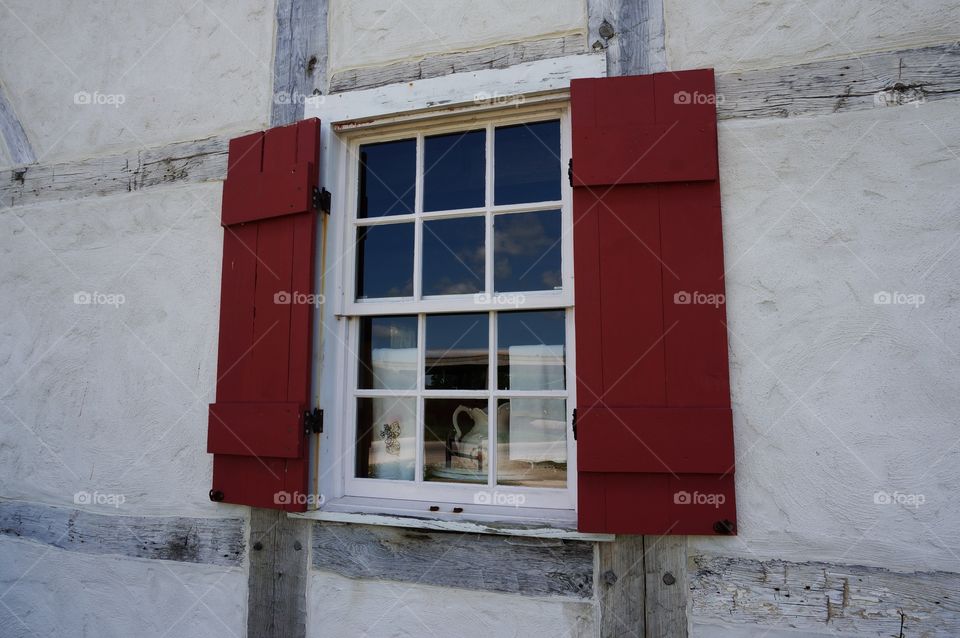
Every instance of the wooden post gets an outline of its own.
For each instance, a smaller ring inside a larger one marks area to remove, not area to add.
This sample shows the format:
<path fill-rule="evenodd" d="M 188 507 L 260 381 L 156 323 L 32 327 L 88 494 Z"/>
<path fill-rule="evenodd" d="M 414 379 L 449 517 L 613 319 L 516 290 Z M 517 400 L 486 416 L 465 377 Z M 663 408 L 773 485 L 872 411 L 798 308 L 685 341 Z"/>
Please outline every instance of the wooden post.
<path fill-rule="evenodd" d="M 598 589 L 599 593 L 599 625 L 601 638 L 630 636 L 640 638 L 684 638 L 688 635 L 687 622 L 686 536 L 618 536 L 613 543 L 599 543 Z M 593 49 L 606 49 L 608 76 L 649 74 L 666 70 L 663 9 L 662 0 L 588 0 L 589 39 Z"/>
<path fill-rule="evenodd" d="M 306 634 L 306 582 L 308 577 L 310 521 L 291 518 L 284 511 L 252 508 L 250 518 L 247 635 L 274 638 L 304 638 Z M 326 32 L 327 0 L 278 0 L 276 17 L 277 27 L 271 117 L 271 126 L 290 124 L 303 118 L 305 98 L 325 89 L 327 54 Z"/>

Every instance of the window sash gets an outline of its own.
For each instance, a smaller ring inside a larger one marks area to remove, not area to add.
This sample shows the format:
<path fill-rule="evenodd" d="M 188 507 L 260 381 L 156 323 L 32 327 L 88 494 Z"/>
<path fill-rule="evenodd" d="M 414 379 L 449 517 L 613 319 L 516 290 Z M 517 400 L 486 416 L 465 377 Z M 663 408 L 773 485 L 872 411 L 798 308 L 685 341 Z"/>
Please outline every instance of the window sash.
<path fill-rule="evenodd" d="M 417 129 L 358 136 L 348 141 L 347 165 L 349 218 L 344 226 L 344 246 L 349 250 L 342 263 L 341 315 L 348 319 L 345 394 L 341 411 L 344 435 L 343 464 L 344 495 L 455 504 L 471 505 L 477 492 L 524 495 L 523 507 L 572 510 L 576 507 L 576 443 L 573 437 L 571 417 L 575 402 L 573 295 L 572 193 L 565 175 L 566 165 L 561 161 L 561 199 L 557 201 L 502 205 L 493 205 L 494 129 L 499 126 L 559 119 L 561 160 L 571 156 L 569 111 L 565 106 L 525 115 L 521 111 L 507 115 L 479 117 L 479 121 L 459 122 L 433 127 L 426 121 Z M 565 488 L 497 486 L 497 401 L 511 398 L 565 399 L 567 475 Z M 557 309 L 565 310 L 565 349 L 566 389 L 527 391 L 497 389 L 496 317 L 489 315 L 495 311 Z M 473 398 L 486 400 L 488 417 L 488 479 L 486 485 L 423 481 L 424 461 L 424 400 L 432 398 Z M 493 220 L 497 214 L 561 210 L 561 290 L 493 293 Z M 489 316 L 488 367 L 490 376 L 487 390 L 424 390 L 425 315 L 450 312 L 481 312 Z M 479 304 L 474 294 L 422 297 L 423 221 L 484 215 L 485 219 L 485 300 Z M 487 129 L 485 206 L 469 209 L 423 212 L 423 161 L 424 137 L 479 128 L 481 124 Z M 365 397 L 413 398 L 417 400 L 415 481 L 356 477 L 357 429 L 357 399 Z M 357 218 L 357 188 L 359 145 L 417 137 L 417 165 L 414 214 L 366 218 Z M 417 388 L 408 390 L 358 389 L 360 316 L 397 314 L 418 315 Z M 357 262 L 354 247 L 357 229 L 364 226 L 415 222 L 414 270 L 414 297 L 355 300 Z M 524 297 L 522 306 L 515 305 L 518 293 Z"/>

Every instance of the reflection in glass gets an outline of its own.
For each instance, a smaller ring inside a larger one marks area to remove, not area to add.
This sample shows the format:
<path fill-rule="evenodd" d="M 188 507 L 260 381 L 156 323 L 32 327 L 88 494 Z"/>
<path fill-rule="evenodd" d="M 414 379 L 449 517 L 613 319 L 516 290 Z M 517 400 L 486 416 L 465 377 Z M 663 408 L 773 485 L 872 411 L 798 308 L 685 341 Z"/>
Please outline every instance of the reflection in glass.
<path fill-rule="evenodd" d="M 488 313 L 468 314 L 430 315 L 426 317 L 425 389 L 488 389 Z"/>
<path fill-rule="evenodd" d="M 504 485 L 561 488 L 566 486 L 567 463 L 566 427 L 566 400 L 551 398 L 512 398 L 499 400 L 497 410 L 497 484 Z"/>
<path fill-rule="evenodd" d="M 425 137 L 424 143 L 424 212 L 480 207 L 485 204 L 485 148 L 486 130 L 480 130 Z"/>
<path fill-rule="evenodd" d="M 416 398 L 376 397 L 375 398 L 357 398 L 356 477 L 401 480 L 414 480 L 416 457 Z"/>
<path fill-rule="evenodd" d="M 389 297 L 404 297 L 413 295 L 414 224 L 409 223 L 359 227 L 357 231 L 357 267 L 356 290 L 357 299 Z"/>
<path fill-rule="evenodd" d="M 532 212 L 497 215 L 494 219 L 494 286 L 496 292 L 552 290 L 561 288 L 561 215 L 559 210 Z"/>
<path fill-rule="evenodd" d="M 495 162 L 494 200 L 496 205 L 560 200 L 561 194 L 560 128 L 559 120 L 497 128 L 495 134 Z"/>
<path fill-rule="evenodd" d="M 513 390 L 565 390 L 565 319 L 563 310 L 503 312 L 497 313 L 497 371 L 499 388 Z"/>
<path fill-rule="evenodd" d="M 486 483 L 489 461 L 487 399 L 424 399 L 424 480 L 469 483 Z"/>
<path fill-rule="evenodd" d="M 424 221 L 423 240 L 423 295 L 463 294 L 480 292 L 484 287 L 484 272 L 485 218 L 481 216 L 429 221 Z"/>
<path fill-rule="evenodd" d="M 359 151 L 358 218 L 377 217 L 410 213 L 414 212 L 416 157 L 416 139 L 360 145 Z"/>
<path fill-rule="evenodd" d="M 391 316 L 389 317 L 364 317 L 360 319 L 359 360 L 359 389 L 415 389 L 417 381 L 417 332 L 418 328 L 416 316 Z"/>

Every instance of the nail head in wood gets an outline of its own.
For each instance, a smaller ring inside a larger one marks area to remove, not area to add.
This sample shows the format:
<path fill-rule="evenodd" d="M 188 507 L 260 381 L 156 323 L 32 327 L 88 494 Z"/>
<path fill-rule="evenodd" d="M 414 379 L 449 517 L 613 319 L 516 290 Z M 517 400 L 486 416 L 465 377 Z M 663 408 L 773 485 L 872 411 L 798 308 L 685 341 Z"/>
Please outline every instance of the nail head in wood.
<path fill-rule="evenodd" d="M 669 572 L 665 572 L 662 578 L 663 583 L 669 586 L 674 584 L 676 581 L 675 577 Z"/>
<path fill-rule="evenodd" d="M 254 543 L 253 548 L 255 551 L 259 551 L 263 549 L 263 544 L 258 541 Z"/>
<path fill-rule="evenodd" d="M 604 582 L 608 586 L 612 586 L 617 582 L 618 578 L 616 574 L 613 570 L 608 570 L 603 573 L 602 577 Z"/>

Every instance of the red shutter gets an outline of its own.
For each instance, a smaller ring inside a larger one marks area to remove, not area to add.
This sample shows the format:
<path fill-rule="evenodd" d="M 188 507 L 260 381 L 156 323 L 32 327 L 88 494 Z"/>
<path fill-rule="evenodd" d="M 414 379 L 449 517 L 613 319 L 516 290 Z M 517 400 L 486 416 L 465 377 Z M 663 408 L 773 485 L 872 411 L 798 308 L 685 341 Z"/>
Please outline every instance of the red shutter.
<path fill-rule="evenodd" d="M 304 426 L 304 412 L 310 408 L 312 304 L 305 296 L 313 294 L 316 233 L 316 215 L 311 202 L 319 170 L 319 120 L 311 119 L 230 140 L 227 175 L 223 190 L 222 219 L 224 242 L 216 401 L 209 409 L 208 452 L 214 453 L 212 499 L 259 507 L 304 511 L 308 476 L 308 449 Z"/>
<path fill-rule="evenodd" d="M 571 85 L 573 140 L 574 230 L 575 255 L 579 530 L 583 531 L 638 534 L 700 534 L 735 533 L 734 459 L 724 302 L 724 275 L 713 70 L 697 70 L 641 76 L 574 80 Z"/>

